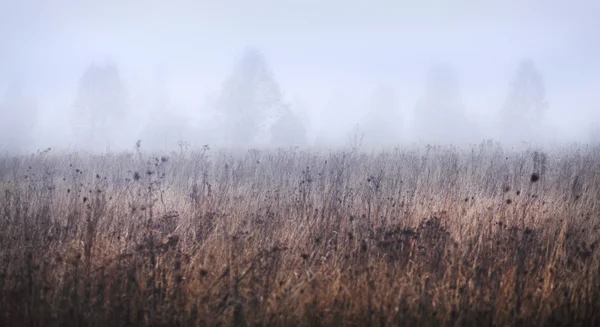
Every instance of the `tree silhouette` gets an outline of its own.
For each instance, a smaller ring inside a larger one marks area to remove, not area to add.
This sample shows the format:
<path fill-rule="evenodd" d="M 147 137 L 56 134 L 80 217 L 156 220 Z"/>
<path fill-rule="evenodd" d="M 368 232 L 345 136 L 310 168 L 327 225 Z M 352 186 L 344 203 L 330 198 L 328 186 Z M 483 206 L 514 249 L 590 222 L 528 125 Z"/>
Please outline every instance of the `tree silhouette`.
<path fill-rule="evenodd" d="M 117 65 L 111 62 L 100 64 L 92 64 L 87 67 L 80 79 L 76 98 L 73 106 L 75 110 L 73 124 L 76 135 L 83 138 L 83 142 L 93 147 L 104 146 L 109 142 L 119 140 L 118 135 L 125 126 L 128 107 L 128 95 Z"/>
<path fill-rule="evenodd" d="M 271 139 L 273 145 L 282 146 L 302 146 L 306 145 L 307 132 L 304 124 L 298 115 L 291 109 L 289 105 L 284 105 L 280 116 L 275 121 L 271 127 Z"/>
<path fill-rule="evenodd" d="M 154 71 L 154 76 L 151 88 L 151 94 L 148 99 L 146 114 L 148 117 L 140 134 L 146 145 L 146 149 L 159 150 L 167 150 L 177 145 L 178 141 L 188 141 L 193 142 L 192 134 L 190 136 L 190 119 L 179 113 L 180 108 L 171 102 L 171 98 L 169 92 L 169 81 L 166 67 L 162 65 L 156 65 Z"/>
<path fill-rule="evenodd" d="M 8 87 L 0 104 L 0 148 L 10 151 L 22 151 L 28 148 L 33 143 L 33 133 L 36 122 L 36 117 L 37 109 L 34 103 L 24 94 L 23 90 L 19 84 L 15 82 Z"/>
<path fill-rule="evenodd" d="M 469 140 L 474 136 L 474 132 L 473 128 L 466 119 L 457 75 L 452 66 L 445 64 L 439 64 L 433 66 L 429 71 L 424 96 L 417 102 L 415 117 L 416 133 L 423 141 L 436 143 L 457 142 L 461 142 Z"/>
<path fill-rule="evenodd" d="M 216 105 L 218 110 L 224 115 L 224 119 L 228 133 L 227 138 L 229 142 L 237 145 L 246 146 L 256 143 L 260 136 L 269 131 L 270 127 L 282 113 L 284 107 L 280 90 L 268 67 L 265 59 L 261 52 L 253 48 L 248 48 L 234 68 L 231 75 L 224 83 Z"/>
<path fill-rule="evenodd" d="M 364 132 L 365 134 L 364 141 L 366 145 L 375 146 L 380 146 L 393 145 L 397 143 L 400 129 L 402 122 L 401 116 L 399 112 L 399 106 L 397 98 L 393 88 L 386 86 L 380 86 L 374 92 L 369 107 L 369 111 L 364 123 Z"/>
<path fill-rule="evenodd" d="M 520 64 L 510 85 L 507 97 L 502 110 L 503 115 L 502 119 L 505 135 L 514 140 L 521 138 L 529 139 L 536 136 L 539 132 L 546 112 L 549 106 L 546 100 L 546 95 L 542 76 L 535 66 L 533 61 L 529 59 L 524 59 Z"/>

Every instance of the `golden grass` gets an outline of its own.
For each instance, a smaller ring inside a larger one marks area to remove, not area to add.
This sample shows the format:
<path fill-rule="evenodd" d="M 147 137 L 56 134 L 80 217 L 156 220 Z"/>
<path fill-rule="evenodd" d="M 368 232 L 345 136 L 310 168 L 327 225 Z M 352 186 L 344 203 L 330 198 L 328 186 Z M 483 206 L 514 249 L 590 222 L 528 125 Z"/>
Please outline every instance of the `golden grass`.
<path fill-rule="evenodd" d="M 354 152 L 250 151 L 241 153 L 203 151 L 184 157 L 139 156 L 128 154 L 95 155 L 46 153 L 25 157 L 0 157 L 0 326 L 150 326 L 259 325 L 263 326 L 396 325 L 462 326 L 555 325 L 600 326 L 600 262 L 598 252 L 600 233 L 600 147 L 557 150 L 511 152 L 494 145 L 484 144 L 467 150 L 448 148 L 405 149 L 369 154 Z"/>

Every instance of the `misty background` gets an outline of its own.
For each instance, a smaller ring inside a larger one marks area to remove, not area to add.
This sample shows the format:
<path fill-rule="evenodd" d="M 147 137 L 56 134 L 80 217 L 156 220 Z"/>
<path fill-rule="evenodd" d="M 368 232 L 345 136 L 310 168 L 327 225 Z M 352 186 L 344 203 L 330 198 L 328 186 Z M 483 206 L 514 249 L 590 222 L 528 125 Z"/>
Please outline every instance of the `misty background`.
<path fill-rule="evenodd" d="M 132 149 L 138 139 L 148 149 L 167 150 L 204 145 L 238 147 L 287 146 L 335 146 L 353 143 L 376 147 L 415 143 L 466 144 L 491 139 L 514 145 L 524 142 L 562 143 L 600 141 L 600 4 L 596 1 L 212 1 L 20 1 L 0 0 L 0 152 L 30 152 L 45 148 L 84 149 L 98 151 Z"/>

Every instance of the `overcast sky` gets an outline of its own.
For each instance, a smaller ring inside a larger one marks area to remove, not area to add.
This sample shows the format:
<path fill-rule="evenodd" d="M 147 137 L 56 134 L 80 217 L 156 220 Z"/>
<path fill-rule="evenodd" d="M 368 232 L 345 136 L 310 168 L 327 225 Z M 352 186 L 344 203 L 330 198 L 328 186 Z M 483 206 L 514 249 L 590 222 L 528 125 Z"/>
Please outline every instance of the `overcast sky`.
<path fill-rule="evenodd" d="M 457 69 L 466 109 L 476 117 L 485 117 L 501 108 L 510 80 L 521 58 L 532 58 L 544 77 L 550 106 L 549 119 L 567 133 L 575 134 L 592 120 L 600 120 L 600 1 L 512 1 L 337 1 L 240 1 L 128 1 L 0 0 L 0 92 L 12 81 L 19 81 L 37 102 L 45 117 L 72 101 L 79 76 L 90 62 L 108 59 L 116 60 L 129 84 L 151 78 L 157 67 L 163 67 L 167 74 L 171 99 L 190 110 L 201 105 L 207 95 L 217 92 L 244 48 L 250 45 L 261 48 L 287 99 L 302 99 L 317 119 L 333 99 L 340 97 L 350 104 L 362 101 L 379 85 L 388 84 L 396 89 L 402 109 L 409 115 L 423 91 L 427 69 L 437 62 L 451 63 Z"/>

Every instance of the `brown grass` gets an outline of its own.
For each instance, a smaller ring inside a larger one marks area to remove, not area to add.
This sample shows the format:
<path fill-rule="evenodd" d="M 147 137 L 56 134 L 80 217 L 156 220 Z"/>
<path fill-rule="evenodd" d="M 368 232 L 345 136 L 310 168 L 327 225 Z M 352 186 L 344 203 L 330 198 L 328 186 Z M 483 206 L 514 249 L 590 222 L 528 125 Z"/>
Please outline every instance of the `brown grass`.
<path fill-rule="evenodd" d="M 409 149 L 371 154 L 353 152 L 249 151 L 243 154 L 203 151 L 187 156 L 158 157 L 126 154 L 97 155 L 45 153 L 26 157 L 0 157 L 0 326 L 151 326 L 258 325 L 262 326 L 399 325 L 463 326 L 556 325 L 600 326 L 600 264 L 598 246 L 600 222 L 600 148 L 587 147 L 574 150 L 508 152 L 489 143 L 467 150 L 445 148 Z"/>

